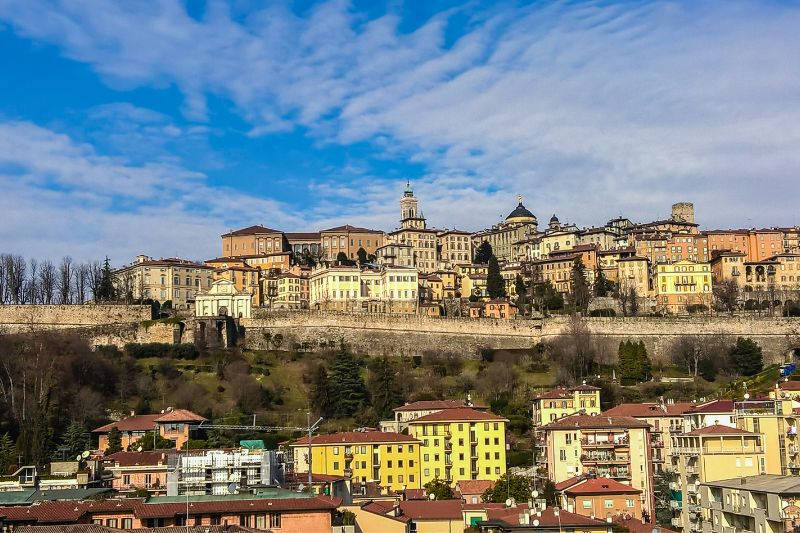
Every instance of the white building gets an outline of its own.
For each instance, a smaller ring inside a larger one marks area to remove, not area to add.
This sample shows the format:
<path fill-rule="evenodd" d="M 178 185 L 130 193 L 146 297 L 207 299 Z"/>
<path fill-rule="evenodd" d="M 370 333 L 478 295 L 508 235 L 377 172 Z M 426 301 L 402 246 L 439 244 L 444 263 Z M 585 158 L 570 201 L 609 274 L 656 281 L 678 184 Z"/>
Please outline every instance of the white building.
<path fill-rule="evenodd" d="M 237 291 L 233 282 L 226 279 L 221 279 L 213 282 L 211 287 L 208 291 L 199 293 L 195 296 L 195 317 L 207 317 L 224 315 L 236 318 L 251 318 L 252 301 L 250 293 Z"/>
<path fill-rule="evenodd" d="M 256 486 L 280 485 L 284 480 L 283 463 L 276 452 L 262 449 L 239 448 L 233 449 L 200 450 L 173 454 L 169 456 L 170 467 L 167 476 L 167 496 L 176 496 L 182 494 L 199 495 L 206 494 L 219 495 L 246 492 Z"/>

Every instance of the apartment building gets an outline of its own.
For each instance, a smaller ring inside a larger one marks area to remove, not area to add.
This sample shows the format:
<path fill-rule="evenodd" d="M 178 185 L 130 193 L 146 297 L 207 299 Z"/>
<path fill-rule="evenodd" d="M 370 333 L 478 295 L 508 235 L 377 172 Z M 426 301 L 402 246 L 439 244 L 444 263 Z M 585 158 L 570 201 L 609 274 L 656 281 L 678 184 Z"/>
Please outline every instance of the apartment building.
<path fill-rule="evenodd" d="M 310 294 L 309 289 L 310 282 L 307 271 L 300 271 L 300 273 L 288 272 L 283 272 L 263 277 L 261 281 L 263 287 L 262 292 L 265 306 L 275 309 L 307 309 L 309 305 Z"/>
<path fill-rule="evenodd" d="M 550 282 L 557 291 L 563 294 L 571 293 L 572 287 L 572 271 L 575 260 L 580 258 L 580 253 L 563 255 L 561 254 L 554 258 L 540 259 L 531 263 L 531 275 L 533 283 L 537 283 Z"/>
<path fill-rule="evenodd" d="M 156 259 L 143 255 L 138 255 L 132 264 L 114 271 L 113 276 L 113 283 L 118 293 L 132 299 L 152 299 L 160 302 L 171 301 L 174 309 L 188 309 L 198 291 L 210 289 L 213 278 L 213 268 L 206 265 L 179 258 Z"/>
<path fill-rule="evenodd" d="M 378 265 L 398 266 L 402 267 L 413 268 L 415 264 L 413 247 L 409 244 L 394 242 L 389 242 L 376 250 L 376 261 Z"/>
<path fill-rule="evenodd" d="M 288 240 L 283 232 L 260 225 L 254 225 L 248 227 L 232 231 L 222 235 L 222 256 L 226 257 L 250 255 L 260 255 L 284 252 L 289 252 L 290 248 Z"/>
<path fill-rule="evenodd" d="M 619 285 L 620 290 L 629 292 L 632 288 L 639 297 L 647 297 L 651 292 L 651 275 L 650 262 L 646 257 L 629 257 L 621 258 L 616 261 L 617 269 L 615 278 Z"/>
<path fill-rule="evenodd" d="M 794 411 L 794 401 L 790 396 L 777 389 L 772 399 L 764 400 L 749 400 L 734 403 L 734 418 L 737 428 L 749 431 L 761 435 L 763 448 L 766 452 L 764 467 L 760 473 L 783 475 L 800 475 L 800 443 L 797 439 L 797 428 L 800 415 Z"/>
<path fill-rule="evenodd" d="M 506 455 L 505 430 L 507 419 L 485 411 L 465 407 L 454 409 L 447 409 L 408 421 L 409 433 L 422 443 L 420 448 L 422 472 L 422 484 L 435 479 L 441 479 L 453 484 L 462 480 L 481 479 L 496 480 L 506 472 Z"/>
<path fill-rule="evenodd" d="M 700 485 L 708 482 L 737 477 L 757 475 L 763 473 L 765 468 L 765 458 L 761 435 L 749 431 L 722 425 L 714 425 L 696 429 L 684 434 L 673 436 L 673 464 L 679 475 L 676 489 L 681 493 L 681 500 L 672 505 L 680 512 L 680 518 L 673 518 L 673 525 L 682 528 L 684 533 L 698 533 L 702 530 L 700 510 Z"/>
<path fill-rule="evenodd" d="M 322 258 L 327 261 L 335 261 L 340 253 L 344 253 L 349 260 L 358 260 L 358 250 L 363 248 L 368 256 L 375 254 L 376 250 L 384 244 L 384 231 L 353 226 L 348 224 L 319 231 L 320 233 Z"/>
<path fill-rule="evenodd" d="M 166 478 L 167 486 L 167 496 L 189 495 L 194 496 L 238 494 L 246 494 L 260 487 L 281 485 L 284 481 L 284 465 L 275 451 L 269 451 L 262 448 L 244 448 L 199 450 L 170 454 L 168 458 L 169 468 Z"/>
<path fill-rule="evenodd" d="M 169 469 L 168 452 L 162 451 L 121 451 L 103 457 L 103 469 L 112 475 L 111 485 L 113 489 L 121 493 L 132 493 L 142 489 L 147 490 L 148 494 L 159 495 L 165 495 L 167 490 L 167 473 Z"/>
<path fill-rule="evenodd" d="M 600 477 L 576 476 L 556 485 L 556 490 L 559 494 L 560 506 L 569 512 L 593 518 L 611 520 L 627 517 L 639 520 L 643 519 L 642 508 L 643 495 L 640 490 L 612 479 Z"/>
<path fill-rule="evenodd" d="M 545 436 L 547 472 L 550 479 L 556 484 L 579 475 L 591 475 L 613 479 L 642 491 L 642 510 L 650 517 L 653 512 L 653 477 L 651 441 L 649 424 L 631 417 L 598 415 L 574 414 L 557 420 L 542 427 Z"/>
<path fill-rule="evenodd" d="M 691 305 L 703 305 L 710 309 L 712 296 L 711 266 L 706 261 L 702 263 L 682 260 L 674 263 L 656 265 L 654 285 L 658 308 L 672 314 L 684 314 Z"/>
<path fill-rule="evenodd" d="M 180 448 L 190 437 L 190 432 L 207 419 L 186 409 L 169 409 L 165 412 L 153 414 L 137 415 L 133 413 L 129 416 L 102 426 L 93 430 L 98 437 L 98 450 L 104 452 L 108 447 L 108 434 L 114 428 L 121 433 L 121 448 L 126 449 L 137 441 L 147 432 L 152 432 L 156 430 L 161 437 L 175 442 L 175 447 Z"/>
<path fill-rule="evenodd" d="M 311 437 L 311 469 L 314 474 L 343 476 L 362 483 L 374 482 L 395 492 L 407 488 L 420 488 L 424 482 L 421 475 L 421 448 L 423 443 L 412 435 L 377 431 L 350 431 Z M 291 462 L 295 474 L 308 472 L 308 437 L 303 437 L 289 444 Z"/>
<path fill-rule="evenodd" d="M 503 221 L 487 229 L 474 233 L 471 238 L 472 242 L 472 247 L 475 251 L 485 240 L 491 245 L 493 253 L 498 260 L 511 261 L 514 255 L 513 250 L 515 244 L 538 233 L 538 222 L 534 214 L 524 207 L 522 196 L 518 196 L 518 204 Z"/>
<path fill-rule="evenodd" d="M 683 433 L 684 421 L 683 415 L 693 408 L 694 404 L 689 402 L 671 403 L 643 402 L 645 403 L 629 403 L 621 404 L 603 412 L 603 415 L 612 416 L 622 416 L 631 417 L 644 422 L 650 425 L 650 443 L 652 450 L 652 459 L 655 472 L 674 469 L 670 458 L 674 455 L 672 445 L 672 436 Z"/>
<path fill-rule="evenodd" d="M 362 268 L 347 266 L 323 266 L 312 270 L 309 282 L 309 305 L 311 309 L 362 312 L 416 314 L 418 305 L 418 270 L 394 266 L 383 266 L 379 268 Z"/>
<path fill-rule="evenodd" d="M 796 476 L 783 476 L 766 474 L 714 481 L 701 484 L 700 493 L 700 501 L 703 533 L 794 533 L 800 526 L 800 479 Z"/>
<path fill-rule="evenodd" d="M 721 283 L 729 281 L 735 281 L 738 285 L 743 284 L 744 267 L 747 256 L 745 252 L 737 251 L 712 251 L 712 257 L 710 262 L 712 273 L 712 279 L 714 283 Z"/>
<path fill-rule="evenodd" d="M 559 419 L 573 414 L 580 413 L 591 415 L 600 414 L 600 388 L 584 384 L 568 388 L 558 388 L 547 391 L 534 397 L 532 401 L 532 418 L 534 427 L 539 427 Z"/>
<path fill-rule="evenodd" d="M 482 405 L 475 405 L 469 399 L 466 403 L 462 401 L 444 400 L 426 400 L 407 403 L 394 409 L 394 419 L 389 421 L 381 421 L 381 430 L 386 431 L 402 433 L 407 432 L 410 422 L 427 415 L 451 409 L 461 409 L 468 408 L 480 411 L 487 411 L 489 407 Z"/>
<path fill-rule="evenodd" d="M 619 278 L 619 268 L 617 264 L 620 260 L 635 256 L 635 249 L 628 247 L 621 247 L 612 249 L 599 250 L 597 254 L 598 267 L 604 274 L 607 279 L 616 283 Z"/>
<path fill-rule="evenodd" d="M 448 229 L 436 234 L 439 253 L 440 268 L 447 269 L 451 269 L 457 264 L 468 264 L 472 262 L 473 256 L 472 243 L 469 232 L 455 229 Z"/>
<path fill-rule="evenodd" d="M 697 404 L 684 413 L 684 432 L 689 432 L 701 428 L 717 425 L 723 425 L 731 427 L 736 427 L 733 400 L 712 400 Z"/>

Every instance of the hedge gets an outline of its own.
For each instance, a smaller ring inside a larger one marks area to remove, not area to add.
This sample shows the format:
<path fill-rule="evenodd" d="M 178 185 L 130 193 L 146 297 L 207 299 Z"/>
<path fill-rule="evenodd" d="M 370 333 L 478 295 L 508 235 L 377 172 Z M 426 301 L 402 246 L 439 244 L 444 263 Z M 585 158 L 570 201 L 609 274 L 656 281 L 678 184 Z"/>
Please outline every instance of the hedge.
<path fill-rule="evenodd" d="M 130 356 L 135 358 L 164 357 L 180 359 L 195 359 L 199 356 L 199 352 L 194 344 L 188 343 L 177 344 L 159 343 L 127 343 L 124 348 L 125 353 Z"/>

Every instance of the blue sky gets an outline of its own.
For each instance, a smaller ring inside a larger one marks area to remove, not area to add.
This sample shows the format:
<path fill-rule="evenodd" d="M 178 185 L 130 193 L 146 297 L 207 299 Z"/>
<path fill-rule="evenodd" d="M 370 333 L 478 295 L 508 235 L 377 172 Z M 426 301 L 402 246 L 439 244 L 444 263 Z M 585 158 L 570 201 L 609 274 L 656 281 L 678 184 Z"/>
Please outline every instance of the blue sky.
<path fill-rule="evenodd" d="M 255 223 L 297 232 L 348 223 L 390 230 L 397 225 L 399 196 L 406 179 L 410 179 L 432 226 L 478 229 L 495 223 L 514 207 L 518 192 L 532 211 L 546 221 L 552 213 L 581 226 L 600 224 L 620 213 L 640 221 L 666 216 L 674 201 L 694 201 L 700 224 L 710 228 L 800 224 L 800 34 L 800 3 L 764 0 L 541 2 L 328 1 L 274 2 L 0 0 L 0 210 L 0 250 L 40 257 L 110 258 L 119 265 L 139 253 L 205 258 L 219 254 L 219 233 Z"/>

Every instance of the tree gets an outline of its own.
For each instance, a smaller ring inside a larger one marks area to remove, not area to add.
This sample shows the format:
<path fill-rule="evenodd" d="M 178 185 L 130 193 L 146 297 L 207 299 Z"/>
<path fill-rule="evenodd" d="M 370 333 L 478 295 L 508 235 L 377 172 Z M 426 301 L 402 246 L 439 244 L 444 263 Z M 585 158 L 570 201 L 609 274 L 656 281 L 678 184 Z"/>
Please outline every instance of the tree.
<path fill-rule="evenodd" d="M 642 382 L 648 380 L 651 376 L 651 371 L 652 365 L 647 355 L 647 351 L 644 343 L 640 341 L 637 343 L 628 340 L 620 343 L 618 351 L 619 359 L 618 366 L 622 385 L 630 385 Z"/>
<path fill-rule="evenodd" d="M 488 261 L 487 288 L 487 292 L 490 299 L 503 298 L 507 295 L 506 294 L 505 282 L 500 272 L 499 264 L 495 256 L 493 254 Z"/>
<path fill-rule="evenodd" d="M 585 377 L 590 374 L 595 365 L 596 351 L 592 337 L 583 319 L 578 315 L 572 315 L 565 331 L 549 344 L 549 353 L 552 361 L 560 365 L 559 367 L 565 374 L 563 381 L 573 383 L 579 382 Z"/>
<path fill-rule="evenodd" d="M 494 486 L 486 490 L 483 494 L 483 502 L 500 503 L 505 502 L 508 498 L 512 498 L 518 502 L 527 502 L 531 497 L 533 487 L 531 479 L 527 477 L 516 475 L 506 472 L 497 481 Z"/>
<path fill-rule="evenodd" d="M 379 418 L 383 419 L 391 417 L 393 408 L 401 404 L 403 400 L 401 389 L 396 377 L 397 373 L 396 365 L 385 356 L 373 361 L 370 367 L 370 376 L 368 382 L 368 387 L 370 394 L 374 411 Z"/>
<path fill-rule="evenodd" d="M 313 369 L 309 393 L 309 400 L 313 410 L 319 416 L 327 418 L 331 416 L 331 388 L 327 370 L 324 365 L 320 364 Z"/>
<path fill-rule="evenodd" d="M 713 285 L 713 294 L 717 302 L 719 308 L 729 312 L 732 316 L 737 308 L 740 296 L 740 292 L 738 284 L 734 279 L 724 281 Z"/>
<path fill-rule="evenodd" d="M 670 503 L 673 498 L 673 492 L 669 485 L 679 479 L 675 472 L 664 470 L 654 474 L 655 518 L 656 523 L 663 527 L 668 528 L 673 527 L 671 523 L 673 516 L 673 510 Z"/>
<path fill-rule="evenodd" d="M 436 478 L 424 484 L 424 488 L 427 495 L 433 494 L 436 500 L 449 500 L 454 498 L 453 490 L 447 481 Z"/>
<path fill-rule="evenodd" d="M 475 252 L 474 261 L 477 264 L 484 264 L 488 263 L 490 259 L 494 254 L 491 246 L 489 242 L 484 240 L 478 247 Z"/>
<path fill-rule="evenodd" d="M 339 252 L 336 257 L 336 261 L 339 265 L 346 266 L 355 266 L 356 262 L 348 258 L 345 252 Z"/>
<path fill-rule="evenodd" d="M 555 289 L 551 282 L 549 280 L 544 282 L 535 284 L 533 287 L 533 299 L 538 310 L 545 313 L 549 310 L 555 310 L 562 309 L 564 304 L 563 296 L 558 292 Z"/>
<path fill-rule="evenodd" d="M 527 291 L 528 287 L 523 278 L 520 274 L 517 274 L 514 281 L 515 287 L 515 292 L 517 296 L 517 303 L 520 308 L 522 304 L 527 303 Z"/>
<path fill-rule="evenodd" d="M 144 433 L 138 440 L 134 442 L 128 447 L 128 451 L 138 451 L 141 446 L 142 451 L 149 451 L 163 449 L 175 449 L 175 442 L 171 440 L 163 438 L 159 433 L 155 433 L 151 430 Z"/>
<path fill-rule="evenodd" d="M 73 290 L 72 279 L 73 273 L 72 258 L 68 256 L 64 256 L 58 268 L 57 289 L 60 304 L 67 304 L 72 303 Z"/>
<path fill-rule="evenodd" d="M 356 254 L 358 258 L 358 262 L 363 265 L 364 264 L 368 262 L 368 256 L 366 250 L 362 247 L 361 247 L 357 250 Z"/>
<path fill-rule="evenodd" d="M 735 346 L 731 349 L 730 356 L 730 360 L 740 375 L 751 376 L 763 371 L 763 360 L 761 347 L 754 341 L 748 338 L 738 337 Z"/>
<path fill-rule="evenodd" d="M 639 300 L 637 292 L 635 286 L 628 287 L 628 301 L 630 316 L 637 316 L 639 312 Z"/>
<path fill-rule="evenodd" d="M 109 431 L 107 438 L 108 446 L 105 451 L 105 455 L 109 455 L 123 450 L 122 446 L 121 437 L 121 432 L 115 427 Z"/>
<path fill-rule="evenodd" d="M 108 257 L 106 257 L 101 271 L 100 278 L 99 289 L 95 299 L 99 301 L 113 301 L 115 298 L 115 290 L 113 282 L 113 275 L 110 266 L 110 262 Z"/>
<path fill-rule="evenodd" d="M 8 432 L 0 436 L 0 476 L 8 475 L 9 468 L 16 463 L 14 442 Z"/>
<path fill-rule="evenodd" d="M 352 416 L 367 403 L 367 391 L 360 372 L 360 366 L 353 356 L 347 350 L 342 350 L 335 356 L 330 368 L 330 393 L 332 409 L 332 416 L 339 418 Z"/>
<path fill-rule="evenodd" d="M 75 458 L 76 456 L 89 449 L 90 445 L 90 435 L 87 429 L 80 422 L 73 420 L 67 428 L 62 438 L 62 444 L 66 450 L 69 458 Z"/>
<path fill-rule="evenodd" d="M 606 297 L 610 292 L 613 288 L 614 284 L 606 277 L 602 269 L 598 269 L 594 284 L 594 295 L 597 297 Z"/>
<path fill-rule="evenodd" d="M 571 280 L 572 290 L 570 294 L 570 301 L 573 307 L 576 312 L 585 313 L 591 298 L 591 292 L 586 277 L 586 270 L 584 265 L 580 258 L 576 258 L 573 264 L 571 275 Z"/>

